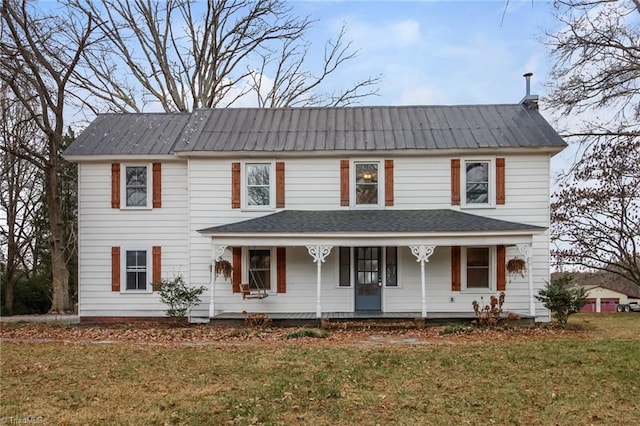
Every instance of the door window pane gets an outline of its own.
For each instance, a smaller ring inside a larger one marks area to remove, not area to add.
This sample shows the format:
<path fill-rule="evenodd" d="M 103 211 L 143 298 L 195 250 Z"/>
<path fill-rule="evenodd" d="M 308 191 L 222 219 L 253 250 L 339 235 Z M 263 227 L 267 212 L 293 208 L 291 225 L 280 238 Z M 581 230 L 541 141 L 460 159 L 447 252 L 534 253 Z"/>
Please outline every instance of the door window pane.
<path fill-rule="evenodd" d="M 397 277 L 397 247 L 386 247 L 386 287 L 394 287 L 398 286 Z"/>
<path fill-rule="evenodd" d="M 350 287 L 350 247 L 340 247 L 339 251 L 340 261 L 339 282 L 339 286 Z"/>

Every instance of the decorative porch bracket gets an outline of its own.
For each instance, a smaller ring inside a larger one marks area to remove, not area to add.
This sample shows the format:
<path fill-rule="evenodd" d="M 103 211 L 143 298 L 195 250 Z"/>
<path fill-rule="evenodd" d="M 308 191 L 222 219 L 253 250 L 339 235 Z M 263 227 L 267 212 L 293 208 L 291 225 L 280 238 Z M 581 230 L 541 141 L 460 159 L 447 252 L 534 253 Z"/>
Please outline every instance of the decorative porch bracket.
<path fill-rule="evenodd" d="M 535 318 L 535 301 L 533 291 L 533 285 L 532 262 L 532 248 L 531 244 L 516 244 L 519 251 L 525 258 L 527 267 L 528 275 L 529 297 L 529 315 Z"/>
<path fill-rule="evenodd" d="M 413 255 L 417 258 L 417 262 L 420 262 L 421 270 L 421 297 L 422 317 L 426 318 L 427 314 L 426 291 L 425 266 L 437 246 L 418 245 L 420 246 L 409 246 Z"/>
<path fill-rule="evenodd" d="M 321 319 L 321 264 L 325 262 L 326 257 L 331 253 L 332 246 L 326 246 L 319 245 L 315 246 L 306 246 L 310 255 L 314 258 L 313 259 L 317 266 L 317 289 L 316 312 L 316 317 Z"/>
<path fill-rule="evenodd" d="M 216 275 L 215 266 L 216 262 L 220 261 L 227 247 L 228 246 L 223 246 L 213 245 L 213 261 L 211 267 L 211 292 L 209 308 L 209 318 L 213 318 L 215 315 L 215 291 Z"/>

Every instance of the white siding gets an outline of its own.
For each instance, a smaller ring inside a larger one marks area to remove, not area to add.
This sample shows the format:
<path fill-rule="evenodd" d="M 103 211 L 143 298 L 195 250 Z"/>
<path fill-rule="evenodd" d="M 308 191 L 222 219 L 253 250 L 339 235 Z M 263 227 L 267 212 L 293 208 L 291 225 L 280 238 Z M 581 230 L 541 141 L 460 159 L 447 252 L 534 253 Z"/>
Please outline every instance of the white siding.
<path fill-rule="evenodd" d="M 161 246 L 162 277 L 168 279 L 180 273 L 189 282 L 187 183 L 187 171 L 186 162 L 166 162 L 162 164 L 162 208 L 139 210 L 111 209 L 111 163 L 80 163 L 79 172 L 79 263 L 79 313 L 81 317 L 98 316 L 163 316 L 165 307 L 160 303 L 158 293 L 146 294 L 111 292 L 111 247 L 122 247 L 121 257 L 126 247 L 146 248 L 150 251 L 152 246 Z"/>
<path fill-rule="evenodd" d="M 275 211 L 249 211 L 231 208 L 231 163 L 245 159 L 192 158 L 187 162 L 163 162 L 163 205 L 161 209 L 129 211 L 110 208 L 110 163 L 83 163 L 80 169 L 80 262 L 80 314 L 105 316 L 130 315 L 163 315 L 163 308 L 155 295 L 133 295 L 110 292 L 110 247 L 135 242 L 162 246 L 163 277 L 181 273 L 190 284 L 209 286 L 213 241 L 197 232 L 201 229 L 269 214 Z M 462 208 L 450 205 L 450 156 L 416 156 L 394 158 L 394 209 L 457 209 L 473 214 L 546 227 L 549 222 L 549 157 L 542 155 L 506 155 L 506 204 L 488 208 Z M 287 294 L 274 294 L 263 300 L 243 300 L 241 295 L 231 293 L 231 283 L 218 277 L 215 297 L 217 311 L 236 311 L 287 312 L 316 311 L 316 266 L 305 247 L 288 247 L 287 252 Z M 344 209 L 340 204 L 340 158 L 310 156 L 284 159 L 286 179 L 286 208 L 299 210 Z M 473 300 L 483 296 L 488 300 L 489 293 L 451 292 L 450 248 L 438 246 L 426 267 L 428 312 L 469 312 Z M 420 311 L 420 267 L 406 246 L 399 249 L 399 288 L 383 288 L 383 311 Z M 339 249 L 335 246 L 322 269 L 322 306 L 324 311 L 350 311 L 354 309 L 354 288 L 337 288 L 338 271 L 337 254 Z M 548 236 L 546 232 L 533 238 L 533 270 L 535 294 L 549 278 Z M 523 313 L 529 312 L 528 281 L 526 277 L 508 277 L 506 304 L 508 309 Z M 195 314 L 207 316 L 210 294 L 207 290 Z M 507 249 L 507 260 L 520 255 L 514 246 Z M 538 313 L 544 317 L 546 310 L 537 302 Z M 224 256 L 230 260 L 230 250 Z"/>

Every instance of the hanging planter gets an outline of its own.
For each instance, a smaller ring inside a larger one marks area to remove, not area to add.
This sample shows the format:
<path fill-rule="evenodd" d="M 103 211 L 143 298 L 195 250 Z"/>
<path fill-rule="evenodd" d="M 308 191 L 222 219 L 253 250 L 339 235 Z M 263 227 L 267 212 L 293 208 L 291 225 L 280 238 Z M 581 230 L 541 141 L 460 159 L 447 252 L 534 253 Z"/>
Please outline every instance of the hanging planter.
<path fill-rule="evenodd" d="M 215 263 L 215 272 L 216 276 L 218 276 L 222 275 L 225 279 L 229 279 L 231 277 L 233 269 L 232 264 L 228 261 L 223 259 Z"/>
<path fill-rule="evenodd" d="M 514 275 L 518 274 L 522 277 L 524 277 L 524 273 L 526 270 L 526 263 L 523 259 L 515 257 L 517 258 L 510 259 L 507 264 L 507 270 L 510 275 Z"/>

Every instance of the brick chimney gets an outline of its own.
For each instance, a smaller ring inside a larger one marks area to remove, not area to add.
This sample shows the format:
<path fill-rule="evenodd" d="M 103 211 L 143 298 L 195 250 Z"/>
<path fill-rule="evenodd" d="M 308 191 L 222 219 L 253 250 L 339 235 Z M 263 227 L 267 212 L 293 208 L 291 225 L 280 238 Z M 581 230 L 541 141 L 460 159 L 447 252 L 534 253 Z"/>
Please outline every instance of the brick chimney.
<path fill-rule="evenodd" d="M 519 102 L 529 109 L 536 110 L 540 109 L 539 108 L 539 95 L 531 95 L 530 84 L 530 80 L 533 73 L 524 73 L 523 78 L 524 76 L 526 80 L 526 93 L 524 98 Z"/>

